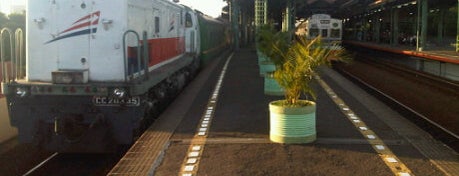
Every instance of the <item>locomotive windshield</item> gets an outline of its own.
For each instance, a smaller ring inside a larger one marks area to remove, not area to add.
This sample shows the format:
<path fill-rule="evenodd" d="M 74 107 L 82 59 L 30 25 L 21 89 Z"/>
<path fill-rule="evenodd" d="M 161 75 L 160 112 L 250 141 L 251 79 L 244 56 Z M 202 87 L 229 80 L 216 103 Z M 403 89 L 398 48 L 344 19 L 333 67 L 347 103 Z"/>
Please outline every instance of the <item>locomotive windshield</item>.
<path fill-rule="evenodd" d="M 309 34 L 311 37 L 315 37 L 319 36 L 319 29 L 315 28 L 313 28 L 309 30 Z"/>
<path fill-rule="evenodd" d="M 187 13 L 186 12 L 186 16 L 185 19 L 186 17 L 185 21 L 186 19 L 185 23 L 185 27 L 187 27 L 188 28 L 193 26 L 193 24 L 191 14 Z"/>
<path fill-rule="evenodd" d="M 340 29 L 331 29 L 330 37 L 335 38 L 340 38 L 341 37 L 340 34 L 341 34 Z"/>

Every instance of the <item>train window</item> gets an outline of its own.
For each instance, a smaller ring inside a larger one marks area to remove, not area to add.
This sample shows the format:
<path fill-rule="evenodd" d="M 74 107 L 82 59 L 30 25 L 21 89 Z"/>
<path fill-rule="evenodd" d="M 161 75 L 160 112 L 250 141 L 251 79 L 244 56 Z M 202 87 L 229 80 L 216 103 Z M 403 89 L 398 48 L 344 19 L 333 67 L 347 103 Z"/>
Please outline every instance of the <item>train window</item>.
<path fill-rule="evenodd" d="M 183 25 L 183 10 L 181 10 L 180 13 L 180 24 Z"/>
<path fill-rule="evenodd" d="M 320 24 L 329 24 L 330 22 L 330 20 L 320 20 Z"/>
<path fill-rule="evenodd" d="M 340 38 L 340 29 L 331 29 L 330 37 L 335 38 Z"/>
<path fill-rule="evenodd" d="M 160 31 L 160 18 L 159 17 L 155 17 L 155 33 L 159 33 Z"/>
<path fill-rule="evenodd" d="M 321 34 L 322 37 L 327 38 L 328 36 L 328 29 L 322 29 Z"/>
<path fill-rule="evenodd" d="M 192 27 L 193 25 L 191 15 L 192 14 L 186 13 L 185 18 L 186 18 L 185 21 L 185 27 Z"/>
<path fill-rule="evenodd" d="M 312 37 L 317 37 L 319 34 L 319 30 L 317 28 L 313 28 L 309 30 L 309 36 Z"/>

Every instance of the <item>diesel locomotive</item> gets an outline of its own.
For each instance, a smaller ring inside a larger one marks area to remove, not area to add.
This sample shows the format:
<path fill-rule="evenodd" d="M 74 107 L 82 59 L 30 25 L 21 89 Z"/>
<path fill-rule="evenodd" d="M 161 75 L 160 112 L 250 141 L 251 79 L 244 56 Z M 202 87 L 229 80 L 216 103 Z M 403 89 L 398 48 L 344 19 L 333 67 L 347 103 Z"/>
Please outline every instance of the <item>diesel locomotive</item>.
<path fill-rule="evenodd" d="M 198 70 L 218 54 L 230 50 L 230 32 L 228 22 L 212 18 L 190 8 L 167 0 L 51 0 L 47 1 L 27 0 L 26 19 L 26 56 L 24 61 L 13 61 L 16 69 L 2 78 L 2 91 L 7 101 L 11 125 L 18 128 L 18 140 L 23 143 L 35 143 L 50 151 L 63 152 L 104 152 L 112 150 L 114 146 L 132 143 L 146 125 L 152 122 L 152 118 L 195 76 Z M 19 74 L 22 70 L 26 74 Z"/>

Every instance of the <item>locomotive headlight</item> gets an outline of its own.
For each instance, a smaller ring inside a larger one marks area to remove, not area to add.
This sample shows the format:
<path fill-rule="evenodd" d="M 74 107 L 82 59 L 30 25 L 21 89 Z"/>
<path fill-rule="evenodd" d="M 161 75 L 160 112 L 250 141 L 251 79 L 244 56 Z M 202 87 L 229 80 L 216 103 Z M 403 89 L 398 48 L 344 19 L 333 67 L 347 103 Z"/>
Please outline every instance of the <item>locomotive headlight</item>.
<path fill-rule="evenodd" d="M 16 94 L 21 97 L 25 97 L 27 95 L 28 91 L 27 89 L 22 87 L 18 87 L 16 90 Z"/>
<path fill-rule="evenodd" d="M 126 92 L 125 90 L 120 88 L 117 88 L 113 90 L 113 95 L 117 97 L 118 98 L 124 98 L 126 96 Z"/>

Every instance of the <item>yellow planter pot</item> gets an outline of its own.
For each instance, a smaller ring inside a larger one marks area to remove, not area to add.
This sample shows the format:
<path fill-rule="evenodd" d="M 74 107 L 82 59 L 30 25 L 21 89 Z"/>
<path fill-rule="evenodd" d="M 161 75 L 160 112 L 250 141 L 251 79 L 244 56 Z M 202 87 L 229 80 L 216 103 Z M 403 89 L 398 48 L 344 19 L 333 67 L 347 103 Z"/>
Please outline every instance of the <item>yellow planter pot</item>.
<path fill-rule="evenodd" d="M 270 116 L 270 141 L 278 143 L 310 143 L 316 140 L 316 114 L 315 116 L 316 107 L 315 103 L 310 101 L 305 100 L 301 100 L 309 103 L 311 105 L 300 107 L 285 107 L 281 106 L 281 101 L 285 100 L 280 100 L 278 101 L 274 101 L 269 104 Z"/>

